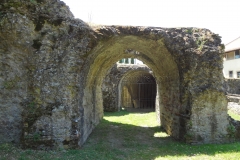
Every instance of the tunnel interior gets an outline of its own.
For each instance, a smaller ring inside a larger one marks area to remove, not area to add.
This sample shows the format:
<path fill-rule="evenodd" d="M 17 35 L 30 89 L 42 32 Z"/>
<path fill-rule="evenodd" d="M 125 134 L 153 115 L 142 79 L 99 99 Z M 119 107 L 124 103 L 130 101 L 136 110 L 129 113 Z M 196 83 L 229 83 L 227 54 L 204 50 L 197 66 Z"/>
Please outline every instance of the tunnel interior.
<path fill-rule="evenodd" d="M 84 117 L 81 124 L 83 129 L 82 138 L 79 143 L 81 145 L 92 131 L 95 126 L 99 123 L 102 118 L 104 113 L 103 110 L 102 85 L 103 81 L 106 76 L 108 70 L 119 60 L 125 58 L 134 58 L 138 59 L 148 66 L 152 70 L 156 83 L 156 93 L 155 107 L 157 116 L 157 120 L 165 129 L 168 134 L 178 138 L 178 132 L 179 124 L 178 117 L 173 113 L 179 111 L 179 75 L 178 68 L 174 59 L 170 52 L 169 52 L 161 39 L 157 41 L 134 36 L 124 36 L 122 37 L 114 37 L 107 41 L 103 44 L 99 44 L 92 52 L 92 56 L 87 60 L 87 65 L 83 69 L 84 71 L 80 77 L 85 77 L 83 84 L 84 91 L 82 96 L 83 98 L 82 104 Z"/>
<path fill-rule="evenodd" d="M 155 109 L 156 91 L 156 83 L 155 79 L 151 74 L 146 71 L 131 71 L 124 76 L 122 80 L 120 85 L 121 97 L 121 107 L 124 108 L 129 108 L 148 109 Z"/>

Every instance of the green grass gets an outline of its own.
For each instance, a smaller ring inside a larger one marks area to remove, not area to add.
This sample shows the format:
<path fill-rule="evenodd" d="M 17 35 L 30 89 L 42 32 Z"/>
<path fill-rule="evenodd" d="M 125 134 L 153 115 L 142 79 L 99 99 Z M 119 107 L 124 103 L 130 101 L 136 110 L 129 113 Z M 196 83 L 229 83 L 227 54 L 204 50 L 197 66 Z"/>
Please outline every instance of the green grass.
<path fill-rule="evenodd" d="M 0 159 L 6 159 L 29 160 L 33 159 L 38 160 L 38 159 L 55 160 L 59 159 L 66 160 L 107 160 L 136 160 L 167 159 L 215 159 L 219 160 L 232 159 L 236 160 L 240 159 L 240 142 L 237 142 L 229 144 L 219 144 L 197 145 L 189 145 L 175 141 L 164 132 L 161 129 L 157 124 L 155 113 L 132 113 L 125 111 L 113 113 L 105 113 L 104 119 L 103 119 L 90 136 L 84 146 L 80 149 L 63 150 L 53 151 L 22 150 L 9 144 L 0 145 Z"/>
<path fill-rule="evenodd" d="M 233 118 L 235 120 L 236 120 L 240 121 L 240 115 L 237 114 L 230 110 L 228 110 L 228 112 L 229 116 Z"/>

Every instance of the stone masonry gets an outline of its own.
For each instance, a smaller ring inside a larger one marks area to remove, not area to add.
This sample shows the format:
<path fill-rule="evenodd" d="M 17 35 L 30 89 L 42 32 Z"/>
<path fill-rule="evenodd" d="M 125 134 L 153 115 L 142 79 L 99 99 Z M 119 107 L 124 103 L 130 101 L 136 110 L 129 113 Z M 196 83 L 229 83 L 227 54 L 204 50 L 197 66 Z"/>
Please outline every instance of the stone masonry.
<path fill-rule="evenodd" d="M 125 64 L 116 64 L 108 71 L 105 78 L 103 82 L 102 88 L 102 92 L 103 102 L 104 111 L 119 111 L 121 107 L 121 105 L 120 100 L 121 102 L 120 95 L 122 93 L 119 93 L 121 88 L 121 83 L 125 76 L 126 77 L 129 73 L 132 75 L 133 70 L 134 72 L 141 71 L 148 73 L 152 71 L 145 65 Z"/>
<path fill-rule="evenodd" d="M 240 94 L 240 79 L 225 79 L 225 84 L 224 82 L 225 89 L 228 94 Z"/>
<path fill-rule="evenodd" d="M 229 121 L 227 111 L 227 100 L 223 86 L 224 80 L 222 72 L 223 64 L 223 47 L 220 36 L 207 29 L 195 28 L 171 28 L 149 27 L 119 26 L 97 26 L 93 29 L 80 19 L 75 19 L 66 4 L 59 0 L 0 0 L 0 119 L 0 142 L 14 142 L 26 147 L 41 149 L 46 148 L 69 148 L 81 146 L 95 127 L 103 117 L 103 107 L 102 84 L 108 70 L 119 60 L 123 58 L 136 58 L 144 62 L 152 71 L 157 84 L 157 91 L 156 108 L 158 116 L 158 120 L 167 133 L 176 139 L 198 144 L 207 143 L 220 143 L 229 141 L 228 134 Z"/>
<path fill-rule="evenodd" d="M 225 79 L 225 81 L 224 86 L 227 93 L 228 103 L 228 109 L 232 112 L 236 114 L 240 115 L 240 79 Z M 236 121 L 230 117 L 229 116 L 231 124 L 235 127 L 236 132 L 235 134 L 236 138 L 240 139 L 240 121 Z"/>

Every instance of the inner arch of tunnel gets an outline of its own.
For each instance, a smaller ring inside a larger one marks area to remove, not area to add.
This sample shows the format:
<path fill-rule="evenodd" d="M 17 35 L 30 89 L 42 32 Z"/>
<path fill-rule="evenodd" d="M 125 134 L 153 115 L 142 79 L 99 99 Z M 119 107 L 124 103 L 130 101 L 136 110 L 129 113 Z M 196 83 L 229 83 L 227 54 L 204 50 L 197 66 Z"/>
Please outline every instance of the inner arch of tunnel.
<path fill-rule="evenodd" d="M 156 90 L 156 81 L 155 79 L 151 73 L 153 71 L 137 70 L 131 70 L 124 74 L 120 81 L 118 85 L 118 108 L 132 108 L 155 110 Z"/>
<path fill-rule="evenodd" d="M 179 73 L 177 65 L 175 62 L 174 58 L 165 46 L 162 39 L 155 40 L 134 36 L 117 36 L 97 45 L 93 50 L 91 56 L 88 60 L 88 65 L 84 66 L 85 74 L 84 88 L 82 105 L 84 112 L 82 124 L 83 131 L 81 139 L 79 143 L 80 145 L 84 143 L 88 136 L 103 117 L 103 108 L 101 86 L 104 78 L 108 70 L 119 60 L 123 58 L 136 58 L 144 62 L 153 72 L 153 76 L 155 77 L 157 85 L 157 91 L 160 97 L 156 99 L 156 109 L 158 116 L 158 120 L 165 129 L 168 134 L 178 139 L 179 137 L 179 123 L 178 118 L 173 112 L 178 112 L 179 108 Z M 138 51 L 136 52 L 128 52 L 130 51 Z"/>

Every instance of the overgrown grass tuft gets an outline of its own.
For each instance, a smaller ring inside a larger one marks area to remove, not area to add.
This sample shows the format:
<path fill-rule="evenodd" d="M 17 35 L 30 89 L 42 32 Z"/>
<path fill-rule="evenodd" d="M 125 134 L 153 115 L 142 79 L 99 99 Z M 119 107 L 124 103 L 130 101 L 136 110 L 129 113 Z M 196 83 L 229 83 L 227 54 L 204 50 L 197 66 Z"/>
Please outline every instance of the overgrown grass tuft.
<path fill-rule="evenodd" d="M 219 160 L 226 159 L 240 159 L 240 142 L 236 142 L 231 144 L 219 144 L 197 145 L 188 145 L 183 143 L 177 142 L 167 135 L 158 125 L 156 121 L 156 117 L 154 112 L 148 113 L 132 113 L 125 111 L 113 113 L 105 113 L 104 119 L 100 123 L 93 132 L 85 144 L 81 149 L 69 150 L 46 151 L 23 150 L 9 144 L 4 144 L 0 146 L 0 151 L 1 159 L 25 159 L 23 160 L 32 159 L 39 159 L 50 160 L 55 159 L 82 160 L 80 159 L 89 160 L 96 160 L 94 159 L 103 160 L 124 160 L 122 159 L 131 160 L 139 160 L 162 159 L 215 159 Z"/>

